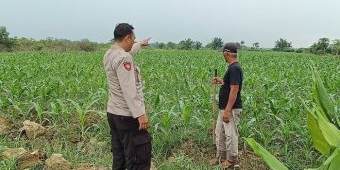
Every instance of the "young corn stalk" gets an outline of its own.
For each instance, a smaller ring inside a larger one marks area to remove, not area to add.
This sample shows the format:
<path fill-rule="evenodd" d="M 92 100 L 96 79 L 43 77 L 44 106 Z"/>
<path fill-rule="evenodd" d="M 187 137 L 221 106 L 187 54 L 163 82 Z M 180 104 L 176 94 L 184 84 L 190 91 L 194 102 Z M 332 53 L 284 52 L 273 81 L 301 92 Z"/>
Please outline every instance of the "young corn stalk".
<path fill-rule="evenodd" d="M 81 130 L 81 132 L 82 136 L 83 136 L 85 132 L 85 128 L 86 114 L 85 110 L 83 110 L 79 104 L 74 101 L 70 99 L 68 99 L 76 109 L 76 111 L 78 115 L 78 119 L 80 124 Z"/>
<path fill-rule="evenodd" d="M 166 131 L 168 131 L 170 127 L 170 122 L 171 118 L 170 113 L 166 112 L 162 115 L 162 121 L 161 121 L 163 126 Z"/>
<path fill-rule="evenodd" d="M 191 104 L 189 104 L 185 106 L 184 107 L 182 111 L 182 118 L 184 122 L 185 125 L 189 124 L 193 108 L 193 105 Z"/>
<path fill-rule="evenodd" d="M 70 101 L 76 109 L 76 110 L 78 114 L 78 119 L 80 124 L 82 137 L 84 137 L 85 134 L 87 130 L 86 127 L 86 123 L 87 113 L 92 112 L 98 113 L 96 112 L 98 111 L 90 110 L 90 107 L 99 100 L 95 100 L 86 106 L 86 108 L 84 109 L 76 102 L 70 99 L 67 100 Z"/>
<path fill-rule="evenodd" d="M 42 107 L 38 104 L 40 103 L 32 102 L 31 102 L 33 105 L 31 109 L 34 109 L 36 111 L 37 117 L 40 123 L 42 123 L 43 117 L 43 112 L 44 114 Z"/>

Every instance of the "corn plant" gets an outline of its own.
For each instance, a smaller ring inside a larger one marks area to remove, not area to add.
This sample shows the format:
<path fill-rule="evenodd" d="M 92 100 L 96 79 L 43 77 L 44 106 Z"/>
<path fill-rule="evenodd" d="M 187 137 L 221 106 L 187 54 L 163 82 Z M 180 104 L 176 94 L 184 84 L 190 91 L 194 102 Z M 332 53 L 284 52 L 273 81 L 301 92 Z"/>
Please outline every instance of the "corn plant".
<path fill-rule="evenodd" d="M 35 103 L 39 105 L 42 121 L 47 118 L 53 122 L 53 128 L 58 135 L 54 135 L 55 141 L 63 143 L 59 151 L 67 152 L 70 159 L 109 165 L 111 154 L 108 149 L 96 156 L 80 153 L 78 148 L 68 142 L 68 133 L 74 126 L 82 128 L 82 135 L 89 137 L 97 137 L 104 141 L 109 141 L 107 121 L 100 120 L 95 124 L 87 125 L 86 120 L 93 111 L 99 113 L 104 118 L 106 114 L 106 104 L 108 96 L 106 76 L 102 66 L 103 51 L 89 53 L 73 52 L 60 53 L 52 52 L 22 52 L 0 53 L 0 117 L 9 119 L 17 124 L 21 124 L 23 120 L 32 118 L 29 111 Z M 270 52 L 240 51 L 239 59 L 244 71 L 244 85 L 242 99 L 244 103 L 244 110 L 240 117 L 240 136 L 249 136 L 264 143 L 265 147 L 278 153 L 287 166 L 301 169 L 307 165 L 315 167 L 323 162 L 323 158 L 310 149 L 313 145 L 311 138 L 306 127 L 302 125 L 305 120 L 304 113 L 308 111 L 296 100 L 298 95 L 310 105 L 309 101 L 312 82 L 312 75 L 306 63 L 310 60 L 317 62 L 318 70 L 326 83 L 325 87 L 335 93 L 329 98 L 336 98 L 335 102 L 339 107 L 340 81 L 340 60 L 328 57 L 322 57 L 305 54 Z M 141 68 L 146 107 L 153 111 L 149 113 L 151 126 L 150 131 L 154 138 L 153 143 L 153 152 L 156 163 L 162 168 L 172 150 L 184 141 L 189 139 L 206 148 L 211 149 L 211 131 L 212 125 L 211 104 L 212 94 L 210 90 L 211 84 L 212 70 L 217 69 L 220 77 L 226 70 L 226 64 L 219 52 L 208 50 L 191 51 L 173 50 L 142 50 L 134 60 Z M 0 145 L 15 146 L 29 146 L 33 149 L 40 149 L 39 142 L 10 140 L 11 136 L 0 136 Z M 186 159 L 177 159 L 179 164 L 187 163 L 191 169 L 215 169 L 207 164 L 205 160 L 188 162 L 191 156 L 183 155 Z M 167 169 L 176 169 L 176 165 L 169 164 Z M 49 144 L 42 143 L 50 154 Z M 332 122 L 337 122 L 336 118 L 332 118 Z"/>
<path fill-rule="evenodd" d="M 71 99 L 68 99 L 68 101 L 70 101 L 75 108 L 78 115 L 78 120 L 80 124 L 82 135 L 83 136 L 84 136 L 87 130 L 86 128 L 86 124 L 84 123 L 86 123 L 87 113 L 92 112 L 96 113 L 98 112 L 94 110 L 90 110 L 91 106 L 97 102 L 98 100 L 93 101 L 87 105 L 85 106 L 87 107 L 83 108 L 76 102 Z"/>
<path fill-rule="evenodd" d="M 39 106 L 39 103 L 32 102 L 32 106 L 33 105 L 31 109 L 32 111 L 32 109 L 36 112 L 37 116 L 38 119 L 40 123 L 41 123 L 43 119 L 43 115 L 44 113 L 42 108 L 40 104 Z"/>
<path fill-rule="evenodd" d="M 193 108 L 193 105 L 191 104 L 187 104 L 189 105 L 184 106 L 182 112 L 182 118 L 184 122 L 184 124 L 189 124 L 190 121 Z"/>
<path fill-rule="evenodd" d="M 171 117 L 169 113 L 167 112 L 165 113 L 163 113 L 162 118 L 162 124 L 166 130 L 169 130 Z"/>
<path fill-rule="evenodd" d="M 307 126 L 312 138 L 314 146 L 319 152 L 328 158 L 319 168 L 311 169 L 306 170 L 338 170 L 340 166 L 340 145 L 339 114 L 337 113 L 332 101 L 329 97 L 322 81 L 319 74 L 316 70 L 314 64 L 311 68 L 313 75 L 313 80 L 314 82 L 312 92 L 313 98 L 315 103 L 313 103 L 312 109 L 308 108 L 304 101 L 303 102 L 305 107 L 307 111 Z M 244 138 L 253 149 L 256 154 L 263 158 L 270 168 L 276 170 L 287 170 L 289 169 L 279 161 L 252 138 Z"/>

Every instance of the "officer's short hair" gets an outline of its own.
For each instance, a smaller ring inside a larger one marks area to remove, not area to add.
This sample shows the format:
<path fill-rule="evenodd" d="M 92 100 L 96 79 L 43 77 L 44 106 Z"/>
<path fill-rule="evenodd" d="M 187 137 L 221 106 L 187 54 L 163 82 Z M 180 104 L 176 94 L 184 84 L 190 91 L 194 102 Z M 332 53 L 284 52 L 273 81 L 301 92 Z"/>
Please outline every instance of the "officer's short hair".
<path fill-rule="evenodd" d="M 131 25 L 127 23 L 122 23 L 118 24 L 115 28 L 114 33 L 114 38 L 113 40 L 117 41 L 121 40 L 126 36 L 133 33 L 134 27 Z"/>

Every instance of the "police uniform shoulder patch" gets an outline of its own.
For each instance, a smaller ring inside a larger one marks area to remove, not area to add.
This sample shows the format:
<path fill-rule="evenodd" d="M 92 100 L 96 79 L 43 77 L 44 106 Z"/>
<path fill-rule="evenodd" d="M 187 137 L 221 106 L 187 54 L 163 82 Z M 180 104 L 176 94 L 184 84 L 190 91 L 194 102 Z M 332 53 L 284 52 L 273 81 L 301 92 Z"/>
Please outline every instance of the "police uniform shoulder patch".
<path fill-rule="evenodd" d="M 131 69 L 131 62 L 124 62 L 123 64 L 125 69 L 128 71 L 132 70 Z"/>

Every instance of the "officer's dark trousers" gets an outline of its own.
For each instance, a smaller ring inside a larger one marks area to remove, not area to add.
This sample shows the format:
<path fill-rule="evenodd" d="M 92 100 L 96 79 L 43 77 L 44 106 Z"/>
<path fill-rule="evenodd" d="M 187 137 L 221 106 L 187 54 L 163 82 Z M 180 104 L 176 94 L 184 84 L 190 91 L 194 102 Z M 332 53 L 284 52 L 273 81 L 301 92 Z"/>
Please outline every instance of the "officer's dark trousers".
<path fill-rule="evenodd" d="M 150 170 L 151 162 L 151 138 L 150 134 L 146 131 L 139 131 L 139 125 L 138 120 L 130 117 L 115 115 L 107 112 L 107 116 L 110 128 L 111 140 L 112 148 L 111 150 L 113 154 L 113 161 L 112 170 L 124 170 L 126 169 L 131 170 Z"/>

